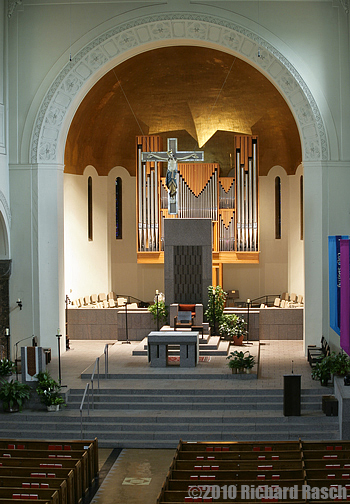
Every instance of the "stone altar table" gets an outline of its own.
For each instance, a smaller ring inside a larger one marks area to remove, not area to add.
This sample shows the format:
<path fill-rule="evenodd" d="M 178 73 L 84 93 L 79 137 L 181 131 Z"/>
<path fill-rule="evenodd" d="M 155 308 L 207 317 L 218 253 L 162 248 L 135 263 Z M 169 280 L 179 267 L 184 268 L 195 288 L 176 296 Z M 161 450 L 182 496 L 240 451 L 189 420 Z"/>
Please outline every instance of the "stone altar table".
<path fill-rule="evenodd" d="M 180 345 L 180 367 L 194 367 L 197 365 L 199 358 L 199 331 L 168 331 L 154 331 L 148 334 L 148 357 L 151 367 L 166 367 L 168 364 L 168 347 L 171 345 Z"/>

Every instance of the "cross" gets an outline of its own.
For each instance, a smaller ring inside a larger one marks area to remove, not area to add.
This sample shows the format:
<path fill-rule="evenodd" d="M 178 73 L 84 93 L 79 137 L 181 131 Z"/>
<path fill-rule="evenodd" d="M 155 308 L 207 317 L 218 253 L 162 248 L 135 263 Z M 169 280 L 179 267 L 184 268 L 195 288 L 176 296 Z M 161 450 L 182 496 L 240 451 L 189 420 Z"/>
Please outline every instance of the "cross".
<path fill-rule="evenodd" d="M 158 161 L 167 162 L 168 164 L 166 176 L 166 183 L 168 190 L 168 214 L 173 215 L 178 213 L 178 200 L 177 196 L 178 180 L 178 176 L 177 163 L 181 161 L 188 161 L 190 160 L 195 162 L 204 161 L 204 151 L 199 151 L 195 152 L 177 151 L 177 138 L 168 138 L 167 143 L 167 152 L 142 152 L 142 162 Z"/>

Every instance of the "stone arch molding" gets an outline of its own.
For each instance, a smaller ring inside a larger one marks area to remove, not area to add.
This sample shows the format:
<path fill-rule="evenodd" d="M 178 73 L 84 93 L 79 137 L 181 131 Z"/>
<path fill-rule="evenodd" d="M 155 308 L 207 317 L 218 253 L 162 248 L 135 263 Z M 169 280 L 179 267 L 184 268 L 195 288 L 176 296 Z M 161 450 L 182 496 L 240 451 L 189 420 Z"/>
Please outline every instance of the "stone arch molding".
<path fill-rule="evenodd" d="M 31 144 L 31 163 L 58 163 L 58 146 L 61 129 L 70 106 L 81 89 L 93 75 L 118 56 L 143 45 L 163 41 L 190 41 L 214 44 L 223 50 L 227 49 L 252 62 L 274 81 L 286 98 L 298 122 L 303 146 L 303 161 L 328 160 L 328 150 L 325 129 L 319 109 L 310 91 L 300 75 L 287 59 L 273 46 L 254 33 L 235 23 L 210 16 L 186 14 L 182 15 L 152 15 L 119 25 L 96 38 L 87 45 L 64 67 L 51 86 L 42 103 L 35 124 Z M 262 57 L 257 57 L 259 48 Z"/>

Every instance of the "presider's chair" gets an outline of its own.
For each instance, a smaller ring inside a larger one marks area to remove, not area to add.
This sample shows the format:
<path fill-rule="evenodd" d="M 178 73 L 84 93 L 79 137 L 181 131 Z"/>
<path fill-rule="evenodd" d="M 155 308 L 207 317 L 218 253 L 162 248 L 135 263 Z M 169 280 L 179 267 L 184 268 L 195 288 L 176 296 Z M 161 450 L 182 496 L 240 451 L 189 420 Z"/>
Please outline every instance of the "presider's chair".
<path fill-rule="evenodd" d="M 174 303 L 170 305 L 170 324 L 176 331 L 176 328 L 180 328 L 196 326 L 202 326 L 203 322 L 203 304 L 180 304 Z"/>

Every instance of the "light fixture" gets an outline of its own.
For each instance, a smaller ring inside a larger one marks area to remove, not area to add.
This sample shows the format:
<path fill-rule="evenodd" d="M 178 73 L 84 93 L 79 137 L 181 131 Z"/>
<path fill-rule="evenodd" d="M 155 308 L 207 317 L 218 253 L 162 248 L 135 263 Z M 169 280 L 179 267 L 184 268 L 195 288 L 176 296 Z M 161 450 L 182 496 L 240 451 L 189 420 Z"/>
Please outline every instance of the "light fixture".
<path fill-rule="evenodd" d="M 17 302 L 17 304 L 20 309 L 21 311 L 22 309 L 22 305 L 23 307 L 21 299 L 19 297 L 16 302 Z"/>

